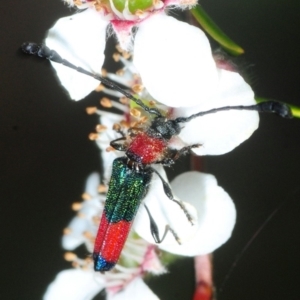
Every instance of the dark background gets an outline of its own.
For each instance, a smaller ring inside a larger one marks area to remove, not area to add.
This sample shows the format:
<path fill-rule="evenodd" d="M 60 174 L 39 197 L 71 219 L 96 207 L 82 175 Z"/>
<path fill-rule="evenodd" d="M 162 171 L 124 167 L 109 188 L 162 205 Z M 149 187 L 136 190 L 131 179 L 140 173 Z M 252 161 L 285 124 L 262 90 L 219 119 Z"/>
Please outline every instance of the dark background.
<path fill-rule="evenodd" d="M 79 102 L 70 101 L 58 84 L 48 63 L 26 57 L 17 51 L 23 41 L 42 41 L 48 28 L 60 17 L 70 14 L 70 9 L 58 0 L 46 1 L 29 0 L 16 2 L 1 3 L 0 108 L 0 168 L 0 213 L 0 254 L 1 262 L 0 299 L 40 300 L 48 284 L 59 271 L 69 266 L 62 258 L 63 252 L 60 248 L 61 232 L 73 215 L 69 204 L 79 199 L 84 187 L 84 182 L 89 173 L 100 168 L 98 148 L 86 138 L 97 122 L 96 118 L 85 114 L 85 107 L 98 103 L 99 96 L 89 98 Z M 228 243 L 214 253 L 214 271 L 216 287 L 220 287 L 236 257 L 271 213 L 279 208 L 277 214 L 270 220 L 244 254 L 227 281 L 223 291 L 217 291 L 218 300 L 234 300 L 299 299 L 300 245 L 300 189 L 299 185 L 300 169 L 299 155 L 300 149 L 300 119 L 285 120 L 269 115 L 262 115 L 259 129 L 251 138 L 229 154 L 203 158 L 203 170 L 215 175 L 219 182 L 233 198 L 237 206 L 238 218 L 233 236 Z M 300 5 L 298 0 L 201 0 L 202 5 L 225 32 L 247 51 L 240 62 L 252 81 L 256 95 L 281 100 L 300 106 L 299 92 L 300 48 Z M 193 291 L 193 260 L 183 259 L 170 268 L 170 274 L 151 280 L 150 285 L 162 300 L 175 299 L 191 300 Z"/>

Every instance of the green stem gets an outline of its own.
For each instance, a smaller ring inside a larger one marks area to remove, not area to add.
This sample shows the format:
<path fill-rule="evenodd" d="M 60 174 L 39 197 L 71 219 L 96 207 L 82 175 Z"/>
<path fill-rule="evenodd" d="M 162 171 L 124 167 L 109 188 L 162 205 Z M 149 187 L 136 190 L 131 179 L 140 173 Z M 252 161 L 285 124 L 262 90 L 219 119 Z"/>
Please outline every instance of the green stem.
<path fill-rule="evenodd" d="M 204 30 L 215 40 L 228 52 L 233 55 L 237 56 L 243 54 L 244 50 L 227 36 L 215 23 L 202 8 L 202 7 L 198 5 L 191 9 L 191 12 L 194 17 Z"/>

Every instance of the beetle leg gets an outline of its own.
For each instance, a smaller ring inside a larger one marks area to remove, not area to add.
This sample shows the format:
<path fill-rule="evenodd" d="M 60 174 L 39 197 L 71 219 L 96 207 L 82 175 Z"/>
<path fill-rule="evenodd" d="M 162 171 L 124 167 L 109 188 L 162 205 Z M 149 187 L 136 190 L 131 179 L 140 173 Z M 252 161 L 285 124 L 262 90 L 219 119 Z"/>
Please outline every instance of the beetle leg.
<path fill-rule="evenodd" d="M 167 224 L 165 228 L 164 234 L 163 235 L 161 239 L 159 236 L 159 232 L 158 227 L 149 210 L 145 203 L 144 205 L 145 207 L 149 217 L 150 223 L 150 227 L 151 233 L 155 242 L 158 243 L 162 243 L 165 238 L 168 232 L 170 231 L 180 246 L 181 244 L 181 242 L 178 236 L 172 228 Z"/>
<path fill-rule="evenodd" d="M 126 151 L 127 149 L 127 148 L 124 143 L 117 143 L 120 141 L 125 141 L 126 139 L 126 137 L 121 137 L 119 138 L 114 140 L 110 142 L 110 146 L 119 151 Z"/>
<path fill-rule="evenodd" d="M 169 185 L 162 177 L 154 168 L 151 168 L 153 171 L 154 172 L 158 175 L 162 182 L 164 191 L 167 197 L 171 200 L 178 204 L 185 214 L 190 223 L 193 225 L 193 220 L 191 216 L 182 202 L 178 200 L 174 199 L 174 197 L 170 186 Z"/>
<path fill-rule="evenodd" d="M 187 152 L 190 152 L 192 148 L 197 148 L 203 145 L 199 144 L 194 144 L 189 146 L 184 147 L 177 151 L 173 158 L 174 161 L 178 159 L 179 157 Z"/>
<path fill-rule="evenodd" d="M 161 164 L 165 166 L 169 167 L 173 164 L 175 163 L 175 162 L 179 157 L 187 152 L 188 152 L 193 148 L 197 148 L 201 146 L 201 144 L 195 144 L 188 146 L 184 147 L 179 150 L 175 150 L 175 154 L 171 157 L 167 157 L 161 160 L 155 162 L 155 164 Z"/>

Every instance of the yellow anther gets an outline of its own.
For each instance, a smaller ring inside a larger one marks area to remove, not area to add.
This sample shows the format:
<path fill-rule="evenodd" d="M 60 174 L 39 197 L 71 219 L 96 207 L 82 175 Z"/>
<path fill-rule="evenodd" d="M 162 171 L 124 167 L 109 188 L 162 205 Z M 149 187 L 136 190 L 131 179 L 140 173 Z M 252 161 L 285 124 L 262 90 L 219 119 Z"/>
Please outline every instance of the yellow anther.
<path fill-rule="evenodd" d="M 96 11 L 101 12 L 101 11 L 105 11 L 106 7 L 106 6 L 100 3 L 95 3 L 94 6 Z"/>
<path fill-rule="evenodd" d="M 124 58 L 124 59 L 128 60 L 131 56 L 131 54 L 130 53 L 126 51 L 122 51 L 122 55 Z"/>
<path fill-rule="evenodd" d="M 118 53 L 114 53 L 113 56 L 112 56 L 115 62 L 119 62 L 120 58 L 120 54 Z"/>
<path fill-rule="evenodd" d="M 120 122 L 120 125 L 124 128 L 129 128 L 129 124 L 130 125 L 127 121 L 123 120 Z"/>
<path fill-rule="evenodd" d="M 79 6 L 83 5 L 82 4 L 82 1 L 80 0 L 75 0 L 73 1 L 74 5 Z"/>
<path fill-rule="evenodd" d="M 135 128 L 138 124 L 138 122 L 134 121 L 130 123 L 130 127 L 131 129 L 135 129 Z"/>
<path fill-rule="evenodd" d="M 133 108 L 131 109 L 130 110 L 130 115 L 136 118 L 139 118 L 141 115 L 141 111 L 139 109 Z"/>
<path fill-rule="evenodd" d="M 71 229 L 67 227 L 68 228 L 64 228 L 63 230 L 63 234 L 65 235 L 69 235 L 72 231 Z"/>
<path fill-rule="evenodd" d="M 82 199 L 86 201 L 86 200 L 90 200 L 92 198 L 90 194 L 86 193 L 83 193 L 81 196 Z"/>
<path fill-rule="evenodd" d="M 102 84 L 100 84 L 96 87 L 95 91 L 98 92 L 102 92 L 105 88 L 106 87 Z"/>
<path fill-rule="evenodd" d="M 77 255 L 75 253 L 71 252 L 67 252 L 64 254 L 64 258 L 65 260 L 70 262 L 75 260 L 77 259 Z"/>
<path fill-rule="evenodd" d="M 119 132 L 121 129 L 121 125 L 117 123 L 113 124 L 113 125 L 112 129 L 117 132 Z"/>
<path fill-rule="evenodd" d="M 139 9 L 137 9 L 134 14 L 134 15 L 139 17 L 143 16 L 145 12 L 143 10 Z"/>
<path fill-rule="evenodd" d="M 148 122 L 148 117 L 146 116 L 142 116 L 139 121 L 141 124 Z"/>
<path fill-rule="evenodd" d="M 140 84 L 136 84 L 132 86 L 132 90 L 136 93 L 141 93 L 139 92 L 143 91 L 144 88 L 143 85 Z"/>
<path fill-rule="evenodd" d="M 87 107 L 86 109 L 86 113 L 90 115 L 96 113 L 97 111 L 97 107 Z"/>
<path fill-rule="evenodd" d="M 112 103 L 110 99 L 106 97 L 104 97 L 100 100 L 100 104 L 104 107 L 106 108 L 110 108 L 112 107 Z"/>
<path fill-rule="evenodd" d="M 121 76 L 123 76 L 125 72 L 124 69 L 120 69 L 116 71 L 116 75 Z"/>
<path fill-rule="evenodd" d="M 98 139 L 99 135 L 96 133 L 90 133 L 88 137 L 90 140 L 94 141 L 94 140 Z"/>
<path fill-rule="evenodd" d="M 86 232 L 83 232 L 83 236 L 88 239 L 92 239 L 93 237 L 92 233 L 88 231 L 84 231 Z"/>
<path fill-rule="evenodd" d="M 101 75 L 104 77 L 108 76 L 107 75 L 107 70 L 103 68 L 101 70 Z"/>
<path fill-rule="evenodd" d="M 99 193 L 103 193 L 107 192 L 107 186 L 103 184 L 100 184 L 98 187 L 98 191 Z"/>
<path fill-rule="evenodd" d="M 107 129 L 107 127 L 101 124 L 98 124 L 95 129 L 96 129 L 96 131 L 100 133 L 106 131 Z"/>
<path fill-rule="evenodd" d="M 116 150 L 112 147 L 110 146 L 106 148 L 106 152 L 109 152 L 114 151 Z"/>
<path fill-rule="evenodd" d="M 82 203 L 80 202 L 76 202 L 72 203 L 72 210 L 77 211 L 79 211 L 82 207 Z"/>
<path fill-rule="evenodd" d="M 124 96 L 119 99 L 120 103 L 125 104 L 123 105 L 127 105 L 129 103 L 129 99 L 126 97 Z"/>

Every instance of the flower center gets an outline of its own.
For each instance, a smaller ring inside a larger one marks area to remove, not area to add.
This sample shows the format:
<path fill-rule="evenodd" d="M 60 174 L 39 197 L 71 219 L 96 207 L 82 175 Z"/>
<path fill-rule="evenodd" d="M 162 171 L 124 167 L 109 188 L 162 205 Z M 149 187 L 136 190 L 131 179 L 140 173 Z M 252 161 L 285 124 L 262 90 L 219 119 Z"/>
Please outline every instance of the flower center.
<path fill-rule="evenodd" d="M 144 11 L 152 7 L 153 5 L 153 1 L 151 0 L 128 0 L 128 8 L 131 13 L 134 14 L 139 10 L 142 11 Z M 118 11 L 122 12 L 124 10 L 127 0 L 113 0 L 113 2 Z"/>
<path fill-rule="evenodd" d="M 154 11 L 159 10 L 164 7 L 164 1 L 160 0 L 63 0 L 70 4 L 72 3 L 79 8 L 94 7 L 97 11 L 101 11 L 105 14 L 111 14 L 115 16 L 117 20 L 129 20 L 142 19 L 150 13 Z"/>

